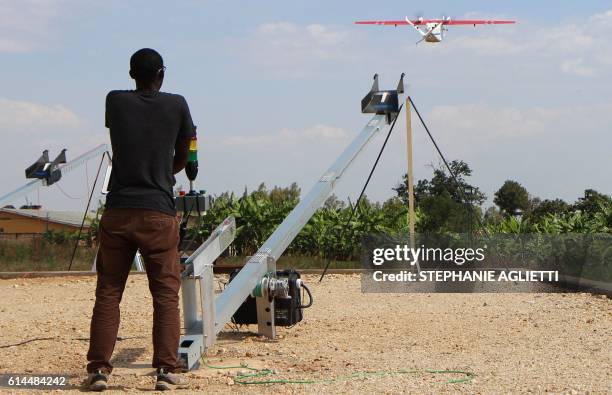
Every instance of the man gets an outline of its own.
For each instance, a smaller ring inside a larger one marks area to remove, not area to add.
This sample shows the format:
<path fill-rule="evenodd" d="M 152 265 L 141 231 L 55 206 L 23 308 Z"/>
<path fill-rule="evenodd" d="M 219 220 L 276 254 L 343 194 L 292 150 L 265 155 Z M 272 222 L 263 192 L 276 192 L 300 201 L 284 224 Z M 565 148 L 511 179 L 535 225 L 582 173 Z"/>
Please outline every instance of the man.
<path fill-rule="evenodd" d="M 183 96 L 160 92 L 165 72 L 162 56 L 154 50 L 146 48 L 134 53 L 130 60 L 130 76 L 136 81 L 136 90 L 124 91 L 111 91 L 106 97 L 106 125 L 109 129 L 113 154 L 113 165 L 105 209 L 100 224 L 100 250 L 98 256 L 96 298 L 91 324 L 90 347 L 87 355 L 88 389 L 101 391 L 107 389 L 107 378 L 113 368 L 110 362 L 117 336 L 120 319 L 119 306 L 135 253 L 139 249 L 143 257 L 153 301 L 153 344 L 154 350 L 152 366 L 157 369 L 156 390 L 162 390 L 186 387 L 186 379 L 178 373 L 178 349 L 180 334 L 179 298 L 180 280 L 180 264 L 178 258 L 179 233 L 173 197 L 174 175 L 183 169 L 187 162 L 189 141 L 196 133 L 186 101 Z"/>

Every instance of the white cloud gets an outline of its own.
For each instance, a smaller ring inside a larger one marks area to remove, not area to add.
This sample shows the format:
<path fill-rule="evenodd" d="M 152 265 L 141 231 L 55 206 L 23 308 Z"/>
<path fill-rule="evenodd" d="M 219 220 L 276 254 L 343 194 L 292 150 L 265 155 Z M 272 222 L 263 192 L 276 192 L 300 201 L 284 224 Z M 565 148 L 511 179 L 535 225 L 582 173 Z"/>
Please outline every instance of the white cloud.
<path fill-rule="evenodd" d="M 588 17 L 582 24 L 562 22 L 558 24 L 545 26 L 536 25 L 527 21 L 519 21 L 516 26 L 495 28 L 487 26 L 480 29 L 479 34 L 459 33 L 458 29 L 452 32 L 459 35 L 452 38 L 453 42 L 450 51 L 459 52 L 466 50 L 481 56 L 497 55 L 520 56 L 524 58 L 525 62 L 538 63 L 556 61 L 563 73 L 580 77 L 590 77 L 598 75 L 609 70 L 612 63 L 612 44 L 608 38 L 612 33 L 612 10 Z"/>
<path fill-rule="evenodd" d="M 489 35 L 484 35 L 475 37 L 461 36 L 456 38 L 453 43 L 458 49 L 465 50 L 475 51 L 480 54 L 509 55 L 518 54 L 522 52 L 526 49 L 524 43 L 517 42 L 512 38 Z"/>
<path fill-rule="evenodd" d="M 285 146 L 283 147 L 324 142 L 328 143 L 345 142 L 348 138 L 348 133 L 343 129 L 319 124 L 312 127 L 300 130 L 284 128 L 274 133 L 263 134 L 251 136 L 231 136 L 223 139 L 220 144 L 231 146 L 238 146 L 267 145 L 272 144 L 276 147 Z"/>
<path fill-rule="evenodd" d="M 535 107 L 523 109 L 514 107 L 496 107 L 485 104 L 466 104 L 462 105 L 442 105 L 434 106 L 427 116 L 436 132 L 446 141 L 488 142 L 493 141 L 499 142 L 515 139 L 527 139 L 531 136 L 571 131 L 578 132 L 582 130 L 595 128 L 612 122 L 612 104 L 605 104 L 594 106 L 555 107 Z M 608 118 L 603 121 L 602 117 Z"/>
<path fill-rule="evenodd" d="M 66 148 L 68 161 L 108 140 L 106 133 L 92 133 L 82 119 L 69 108 L 61 104 L 46 104 L 30 101 L 0 98 L 0 157 L 6 169 L 0 173 L 1 195 L 26 183 L 23 170 L 41 155 L 43 149 L 48 149 L 50 157 L 57 155 L 62 148 Z M 38 202 L 38 197 L 45 207 L 67 209 L 80 209 L 84 206 L 88 195 L 87 188 L 93 180 L 97 158 L 88 165 L 63 177 L 60 188 L 71 195 L 81 197 L 81 200 L 68 199 L 59 191 L 59 187 L 43 188 L 27 197 L 30 202 Z M 11 203 L 18 205 L 25 203 L 25 197 Z"/>
<path fill-rule="evenodd" d="M 493 26 L 481 26 L 476 29 L 451 28 L 448 34 L 448 42 L 437 45 L 420 45 L 417 50 L 428 57 L 459 56 L 468 55 L 474 59 L 485 57 L 484 61 L 491 57 L 510 58 L 522 57 L 524 65 L 553 63 L 556 68 L 563 73 L 577 77 L 590 77 L 607 72 L 612 64 L 612 44 L 608 39 L 612 34 L 612 10 L 586 18 L 581 24 L 572 21 L 549 25 L 536 24 L 529 21 L 520 21 L 515 25 Z M 391 63 L 396 67 L 399 59 L 388 57 L 380 40 L 372 40 L 387 33 L 369 30 L 318 24 L 300 25 L 290 22 L 282 21 L 260 25 L 236 49 L 240 56 L 247 56 L 250 63 L 263 71 L 282 78 L 304 77 L 315 73 L 330 72 L 344 66 L 350 68 L 357 64 L 369 64 L 374 59 L 378 59 L 378 69 L 383 64 Z M 414 56 L 414 46 L 400 36 L 400 46 L 409 56 Z M 471 12 L 467 17 L 484 17 Z M 510 16 L 495 16 L 497 18 L 510 19 Z M 397 29 L 398 35 L 407 34 Z"/>
<path fill-rule="evenodd" d="M 62 148 L 66 148 L 73 154 L 69 154 L 69 159 L 107 140 L 104 134 L 93 134 L 85 129 L 85 124 L 75 113 L 65 106 L 57 104 L 49 105 L 27 101 L 12 100 L 0 97 L 0 140 L 4 142 L 0 147 L 0 155 L 5 163 L 12 163 L 24 167 L 30 160 L 34 160 L 43 149 L 49 149 L 51 155 Z M 14 183 L 20 180 L 21 174 L 11 172 L 10 174 L 3 173 L 3 178 L 12 179 Z"/>
<path fill-rule="evenodd" d="M 48 40 L 51 28 L 51 23 L 60 13 L 60 7 L 64 1 L 60 0 L 25 0 L 21 1 L 5 0 L 0 0 L 0 52 L 27 52 L 39 47 Z"/>
<path fill-rule="evenodd" d="M 596 76 L 597 72 L 594 68 L 587 65 L 586 64 L 583 58 L 577 58 L 575 59 L 569 59 L 564 61 L 561 65 L 561 70 L 567 74 L 580 76 L 585 77 L 591 77 Z"/>
<path fill-rule="evenodd" d="M 27 101 L 12 100 L 5 98 L 0 98 L 0 134 L 2 137 L 9 138 L 17 133 L 21 135 L 38 136 L 44 135 L 46 130 L 70 130 L 80 126 L 80 120 L 74 113 L 64 106 L 60 105 L 45 105 L 38 103 Z"/>
<path fill-rule="evenodd" d="M 31 44 L 20 40 L 16 40 L 8 38 L 2 37 L 0 40 L 0 53 L 10 53 L 27 52 L 31 50 Z"/>
<path fill-rule="evenodd" d="M 593 46 L 595 42 L 594 37 L 588 34 L 576 25 L 568 25 L 542 28 L 527 24 L 520 29 L 515 28 L 509 31 L 503 31 L 504 27 L 482 27 L 478 35 L 463 35 L 453 39 L 453 45 L 455 50 L 469 49 L 482 55 L 489 54 L 507 54 L 511 55 L 533 53 L 546 54 L 574 52 L 578 49 L 582 51 Z"/>
<path fill-rule="evenodd" d="M 313 127 L 305 130 L 304 129 L 303 134 L 310 138 L 320 138 L 328 140 L 343 140 L 348 138 L 348 134 L 344 129 L 323 125 L 317 125 Z"/>
<path fill-rule="evenodd" d="M 357 59 L 355 48 L 355 37 L 349 35 L 348 31 L 337 27 L 318 24 L 300 25 L 289 22 L 275 22 L 258 26 L 247 40 L 246 47 L 246 53 L 254 64 L 277 73 L 281 73 L 285 76 L 304 76 L 316 70 L 320 70 L 332 63 L 350 63 Z"/>
<path fill-rule="evenodd" d="M 337 52 L 332 50 L 335 46 L 342 44 L 347 39 L 347 33 L 343 31 L 319 24 L 313 24 L 305 26 L 301 26 L 288 22 L 278 22 L 265 24 L 258 27 L 255 32 L 256 39 L 265 40 L 260 43 L 272 47 L 276 50 L 288 51 L 289 53 L 285 52 L 285 56 L 292 54 L 302 57 L 307 56 L 314 56 L 321 57 L 325 59 L 332 57 L 340 56 Z"/>
<path fill-rule="evenodd" d="M 538 110 L 520 110 L 516 108 L 494 108 L 484 104 L 467 104 L 465 105 L 440 105 L 433 107 L 428 116 L 435 128 L 440 133 L 447 134 L 451 131 L 455 135 L 480 139 L 492 139 L 502 137 L 514 137 L 545 132 L 546 122 L 545 118 L 550 118 Z"/>
<path fill-rule="evenodd" d="M 607 26 L 612 27 L 612 10 L 608 10 L 601 13 L 596 14 L 591 17 L 590 20 L 599 24 L 599 25 L 603 25 Z"/>

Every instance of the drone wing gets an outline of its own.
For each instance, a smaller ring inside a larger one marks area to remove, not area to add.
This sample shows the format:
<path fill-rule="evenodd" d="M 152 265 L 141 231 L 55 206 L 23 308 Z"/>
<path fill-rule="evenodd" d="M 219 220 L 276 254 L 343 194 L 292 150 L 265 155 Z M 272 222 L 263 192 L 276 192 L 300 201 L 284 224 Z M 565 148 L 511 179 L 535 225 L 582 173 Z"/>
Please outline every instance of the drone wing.
<path fill-rule="evenodd" d="M 381 21 L 356 21 L 355 24 L 364 25 L 389 25 L 393 26 L 404 25 L 408 25 L 408 22 L 405 20 L 385 20 Z M 413 21 L 413 24 L 420 24 L 420 21 L 416 20 L 417 21 Z"/>
<path fill-rule="evenodd" d="M 514 24 L 517 22 L 513 20 L 454 20 L 439 21 L 445 25 L 479 25 L 492 24 L 496 25 L 501 24 Z"/>
<path fill-rule="evenodd" d="M 389 25 L 393 26 L 408 25 L 416 26 L 431 23 L 447 25 L 474 25 L 497 24 L 513 24 L 517 22 L 513 20 L 467 20 L 439 19 L 416 19 L 414 20 L 392 20 L 370 21 L 356 21 L 355 24 L 364 25 Z"/>

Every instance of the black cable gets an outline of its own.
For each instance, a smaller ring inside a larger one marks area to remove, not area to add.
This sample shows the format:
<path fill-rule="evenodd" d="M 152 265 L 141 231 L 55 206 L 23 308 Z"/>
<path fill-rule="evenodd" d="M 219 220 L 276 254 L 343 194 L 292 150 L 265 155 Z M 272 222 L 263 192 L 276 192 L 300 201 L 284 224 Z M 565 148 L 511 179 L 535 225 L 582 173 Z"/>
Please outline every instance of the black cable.
<path fill-rule="evenodd" d="M 398 113 L 392 123 L 388 133 L 380 150 L 372 168 L 367 179 L 355 204 L 348 219 L 343 228 L 340 229 L 342 233 L 348 226 L 359 206 L 361 200 L 370 181 L 379 161 L 388 141 L 403 107 L 403 103 L 398 109 Z M 320 277 L 319 282 L 321 282 L 325 275 L 328 270 L 331 263 L 331 258 L 327 263 Z"/>
<path fill-rule="evenodd" d="M 451 169 L 447 161 L 436 142 L 429 129 L 425 123 L 421 115 L 415 105 L 410 95 L 408 98 L 418 117 L 430 138 L 438 153 L 444 162 L 445 165 L 454 181 L 455 182 L 463 200 L 467 201 L 463 188 L 463 187 L 459 182 L 457 178 Z M 479 226 L 487 240 L 492 241 L 491 236 L 487 230 L 484 224 L 481 220 L 479 215 L 474 215 L 477 220 Z M 500 260 L 503 265 L 507 273 L 510 269 L 507 263 L 504 259 L 500 259 Z M 473 216 L 475 209 L 472 204 L 469 204 L 470 210 Z M 516 286 L 518 281 L 513 281 Z"/>
<path fill-rule="evenodd" d="M 194 207 L 197 204 L 198 216 L 201 220 L 201 214 L 199 210 L 199 202 L 198 195 L 195 196 L 196 202 L 191 204 L 188 210 L 186 204 L 184 204 L 184 216 L 180 223 L 181 228 L 184 224 L 184 232 L 183 236 L 186 236 L 187 232 L 188 222 Z M 192 237 L 189 241 L 187 245 L 179 251 L 181 255 L 187 251 L 192 247 L 196 237 Z M 183 241 L 181 238 L 181 243 Z M 200 226 L 200 224 L 197 225 Z"/>
<path fill-rule="evenodd" d="M 302 287 L 307 293 L 309 297 L 309 303 L 306 305 L 301 305 L 300 308 L 303 309 L 311 307 L 313 304 L 314 299 L 313 298 L 312 294 L 308 287 L 303 283 L 302 282 Z"/>
<path fill-rule="evenodd" d="M 55 337 L 41 337 L 33 338 L 16 343 L 0 345 L 0 349 L 15 347 L 27 344 L 32 342 L 54 340 L 62 340 L 87 341 L 91 339 L 89 337 L 67 338 L 62 338 L 57 336 Z M 116 340 L 121 341 L 135 339 L 145 339 L 149 336 L 131 336 L 127 337 L 117 336 Z"/>
<path fill-rule="evenodd" d="M 33 342 L 38 341 L 54 340 L 58 338 L 55 337 L 37 337 L 39 338 L 34 338 L 30 339 L 20 342 L 11 344 L 1 345 L 0 348 L 1 349 L 19 346 Z"/>
<path fill-rule="evenodd" d="M 83 196 L 75 197 L 70 195 L 63 190 L 59 183 L 55 183 L 54 185 L 56 185 L 60 192 L 67 198 L 73 200 L 79 200 L 87 196 Z"/>
<path fill-rule="evenodd" d="M 458 189 L 464 202 L 467 202 L 467 200 L 463 187 L 450 167 L 448 162 L 439 147 L 426 124 L 423 119 L 420 113 L 414 103 L 410 95 L 408 98 L 418 117 L 420 121 L 427 133 L 438 153 L 443 161 Z M 484 226 L 479 216 L 475 215 L 477 221 L 487 238 L 490 238 L 488 232 Z M 474 208 L 472 204 L 468 204 L 473 215 L 474 213 Z"/>
<path fill-rule="evenodd" d="M 83 217 L 78 233 L 73 250 L 68 270 L 69 272 L 71 269 L 76 252 L 82 232 L 87 215 L 89 208 L 95 189 L 97 182 L 105 156 L 108 156 L 109 160 L 111 160 L 110 155 L 106 150 L 102 155 L 95 179 L 91 189 L 91 192 L 87 204 Z"/>

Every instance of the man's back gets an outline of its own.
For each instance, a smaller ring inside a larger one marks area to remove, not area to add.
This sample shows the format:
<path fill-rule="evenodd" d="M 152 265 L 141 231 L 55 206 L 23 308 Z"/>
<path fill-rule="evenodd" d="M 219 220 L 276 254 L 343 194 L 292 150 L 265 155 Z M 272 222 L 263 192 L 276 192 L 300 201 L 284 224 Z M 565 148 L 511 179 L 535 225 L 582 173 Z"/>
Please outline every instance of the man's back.
<path fill-rule="evenodd" d="M 136 91 L 112 91 L 106 97 L 106 125 L 110 130 L 113 153 L 113 167 L 105 209 L 99 224 L 99 247 L 96 264 L 97 275 L 96 296 L 90 328 L 90 345 L 87 355 L 88 389 L 98 391 L 106 389 L 109 374 L 114 370 L 111 360 L 120 324 L 120 303 L 135 254 L 139 251 L 143 256 L 153 302 L 153 350 L 152 366 L 157 369 L 156 391 L 186 386 L 186 378 L 172 373 L 181 368 L 178 356 L 180 333 L 179 291 L 181 282 L 178 251 L 179 239 L 179 222 L 176 217 L 172 189 L 175 182 L 174 175 L 186 167 L 188 160 L 190 139 L 195 132 L 186 101 L 182 96 L 160 92 L 166 70 L 161 55 L 153 49 L 144 48 L 135 52 L 130 59 L 130 75 L 136 82 Z"/>
<path fill-rule="evenodd" d="M 175 183 L 173 172 L 174 149 L 178 138 L 189 138 L 194 134 L 194 128 L 187 104 L 183 96 L 161 92 L 123 91 L 111 91 L 106 97 L 106 125 L 110 130 L 110 134 L 113 153 L 113 169 L 106 204 L 106 208 L 142 208 L 155 210 L 174 215 L 175 211 L 172 189 Z"/>

